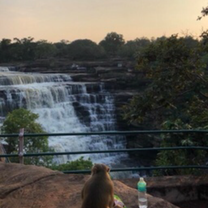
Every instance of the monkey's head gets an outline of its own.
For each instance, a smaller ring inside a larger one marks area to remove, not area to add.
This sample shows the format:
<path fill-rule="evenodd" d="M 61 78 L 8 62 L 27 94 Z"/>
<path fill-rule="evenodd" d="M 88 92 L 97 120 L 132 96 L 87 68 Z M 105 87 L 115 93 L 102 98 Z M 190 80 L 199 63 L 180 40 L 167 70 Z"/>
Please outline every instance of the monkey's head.
<path fill-rule="evenodd" d="M 91 173 L 92 175 L 100 173 L 109 173 L 110 169 L 109 167 L 103 164 L 94 164 L 94 165 L 91 170 Z"/>

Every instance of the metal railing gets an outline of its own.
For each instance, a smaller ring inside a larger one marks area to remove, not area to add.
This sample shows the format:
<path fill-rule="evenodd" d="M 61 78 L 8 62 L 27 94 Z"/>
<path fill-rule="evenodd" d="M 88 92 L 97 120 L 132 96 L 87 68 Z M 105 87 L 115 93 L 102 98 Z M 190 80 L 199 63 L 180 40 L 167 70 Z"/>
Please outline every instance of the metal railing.
<path fill-rule="evenodd" d="M 19 137 L 19 147 L 18 154 L 0 154 L 0 158 L 5 157 L 5 158 L 14 157 L 19 157 L 20 164 L 24 162 L 24 157 L 30 157 L 56 155 L 62 155 L 85 154 L 90 154 L 113 153 L 128 152 L 151 151 L 157 151 L 170 150 L 187 149 L 191 149 L 204 150 L 208 151 L 208 147 L 202 146 L 188 146 L 166 147 L 162 147 L 144 148 L 122 149 L 99 150 L 85 151 L 62 152 L 52 152 L 32 153 L 28 153 L 24 154 L 23 149 L 24 137 L 30 137 L 53 136 L 70 136 L 93 135 L 126 135 L 149 134 L 165 134 L 169 133 L 174 134 L 181 134 L 179 133 L 188 134 L 193 133 L 208 134 L 208 130 L 151 130 L 129 131 L 119 131 L 97 132 L 74 133 L 44 133 L 34 134 L 28 133 L 24 134 L 24 130 L 21 129 L 19 134 L 0 134 L 0 138 L 13 137 Z M 208 165 L 188 165 L 186 166 L 158 166 L 130 168 L 115 168 L 111 170 L 112 172 L 125 171 L 136 171 L 146 170 L 179 169 L 186 169 L 190 168 L 201 169 L 208 169 Z M 71 170 L 69 171 L 64 171 L 64 173 L 89 173 L 91 170 Z"/>

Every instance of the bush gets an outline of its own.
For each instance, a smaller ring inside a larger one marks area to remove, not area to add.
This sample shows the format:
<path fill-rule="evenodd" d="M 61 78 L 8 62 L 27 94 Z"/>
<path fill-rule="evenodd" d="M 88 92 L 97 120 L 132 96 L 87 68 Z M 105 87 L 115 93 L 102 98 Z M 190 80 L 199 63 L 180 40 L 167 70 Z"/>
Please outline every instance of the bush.
<path fill-rule="evenodd" d="M 90 158 L 86 160 L 83 159 L 83 157 L 80 157 L 80 158 L 74 161 L 68 161 L 68 162 L 64 164 L 56 165 L 54 164 L 50 167 L 49 168 L 53 170 L 63 171 L 72 170 L 90 170 L 92 168 L 93 164 L 91 160 L 90 159 Z"/>
<path fill-rule="evenodd" d="M 10 134 L 19 133 L 20 128 L 24 128 L 24 133 L 46 133 L 40 124 L 36 122 L 37 117 L 38 119 L 38 114 L 33 113 L 26 109 L 20 108 L 21 109 L 16 109 L 9 113 L 8 114 L 2 126 L 2 133 Z M 48 143 L 48 138 L 47 136 L 43 136 L 39 137 L 36 136 L 32 137 L 24 137 L 24 145 L 23 152 L 26 153 L 50 152 L 54 150 L 49 148 Z M 51 164 L 53 156 L 39 156 L 37 157 L 25 157 L 24 160 L 25 164 L 42 165 L 47 165 Z M 8 144 L 7 153 L 9 154 L 13 153 L 17 153 L 18 149 L 18 139 L 14 137 L 9 137 L 5 140 Z M 13 162 L 18 162 L 18 158 L 11 158 L 9 159 Z"/>

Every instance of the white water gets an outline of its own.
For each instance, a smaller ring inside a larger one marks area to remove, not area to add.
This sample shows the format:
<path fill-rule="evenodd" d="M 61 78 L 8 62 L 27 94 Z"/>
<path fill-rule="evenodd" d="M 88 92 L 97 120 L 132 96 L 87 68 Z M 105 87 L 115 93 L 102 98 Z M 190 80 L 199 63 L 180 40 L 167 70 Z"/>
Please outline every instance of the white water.
<path fill-rule="evenodd" d="M 0 72 L 9 72 L 9 68 L 7 67 L 1 67 L 0 65 Z"/>
<path fill-rule="evenodd" d="M 91 93 L 88 92 L 88 88 L 92 88 L 97 85 L 94 83 L 76 83 L 72 81 L 70 76 L 65 74 L 28 74 L 16 72 L 11 72 L 4 67 L 0 67 L 0 91 L 5 92 L 0 95 L 0 117 L 6 116 L 5 110 L 10 111 L 16 108 L 22 107 L 26 108 L 39 115 L 38 121 L 43 127 L 46 132 L 51 133 L 78 133 L 85 132 L 108 131 L 116 130 L 114 110 L 114 101 L 112 96 L 105 90 L 103 85 L 101 84 Z M 80 151 L 103 150 L 125 148 L 125 138 L 118 136 L 96 136 L 65 136 L 49 137 L 49 146 L 53 147 L 56 152 L 69 151 Z M 114 164 L 118 164 L 121 158 L 127 158 L 127 154 L 123 153 L 112 154 L 102 154 L 82 155 L 86 158 L 90 157 L 93 163 L 101 162 L 111 166 Z M 66 161 L 78 159 L 81 155 L 68 155 L 55 157 L 54 159 L 58 163 L 65 163 Z M 79 105 L 81 111 L 75 111 L 74 104 Z M 87 114 L 83 116 L 83 109 Z M 76 115 L 80 113 L 80 118 Z"/>

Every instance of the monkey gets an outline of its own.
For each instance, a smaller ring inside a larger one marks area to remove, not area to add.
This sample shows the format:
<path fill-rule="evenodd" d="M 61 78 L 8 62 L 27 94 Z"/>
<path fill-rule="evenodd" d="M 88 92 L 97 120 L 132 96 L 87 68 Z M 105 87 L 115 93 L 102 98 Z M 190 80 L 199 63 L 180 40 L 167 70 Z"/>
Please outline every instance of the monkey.
<path fill-rule="evenodd" d="M 114 188 L 113 183 L 110 177 L 109 172 L 110 171 L 109 167 L 103 164 L 96 164 L 92 167 L 91 171 L 91 175 L 84 185 L 81 193 L 82 199 L 82 207 L 80 208 L 113 208 L 114 202 Z"/>

